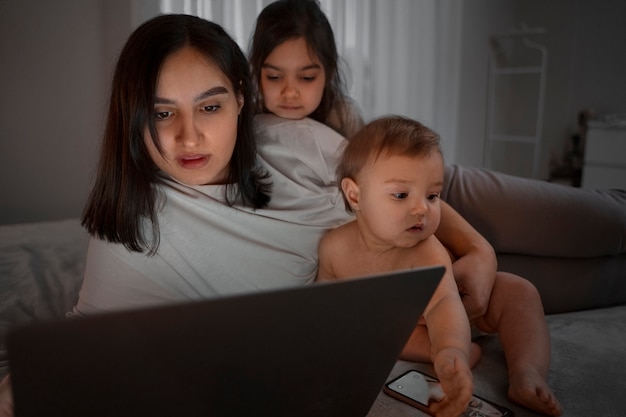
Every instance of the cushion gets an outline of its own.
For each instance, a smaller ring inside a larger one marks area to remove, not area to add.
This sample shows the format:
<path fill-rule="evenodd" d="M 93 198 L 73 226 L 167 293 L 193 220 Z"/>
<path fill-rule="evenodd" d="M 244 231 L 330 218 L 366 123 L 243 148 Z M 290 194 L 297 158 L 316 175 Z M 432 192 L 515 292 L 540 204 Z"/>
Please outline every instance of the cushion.
<path fill-rule="evenodd" d="M 497 253 L 506 253 L 569 258 L 606 256 L 626 253 L 626 190 L 588 190 L 542 181 L 512 176 L 481 168 L 462 167 L 454 165 L 446 167 L 445 185 L 442 197 L 491 242 Z"/>

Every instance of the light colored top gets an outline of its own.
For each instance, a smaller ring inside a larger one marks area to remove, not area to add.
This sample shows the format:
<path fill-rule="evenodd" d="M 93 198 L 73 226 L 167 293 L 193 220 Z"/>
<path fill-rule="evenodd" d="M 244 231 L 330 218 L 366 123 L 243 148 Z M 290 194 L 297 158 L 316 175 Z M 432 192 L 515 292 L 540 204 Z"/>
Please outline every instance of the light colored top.
<path fill-rule="evenodd" d="M 158 217 L 161 235 L 158 253 L 152 257 L 129 251 L 122 245 L 92 238 L 89 245 L 84 280 L 78 303 L 70 315 L 76 315 L 186 301 L 300 285 L 314 281 L 317 269 L 317 244 L 326 231 L 351 219 L 345 210 L 343 201 L 335 180 L 335 167 L 344 139 L 330 128 L 312 120 L 290 121 L 267 114 L 256 118 L 256 132 L 259 143 L 259 161 L 270 173 L 273 184 L 272 197 L 268 208 L 255 210 L 238 206 L 230 207 L 225 204 L 223 186 L 187 186 L 168 179 L 161 188 L 166 201 Z"/>

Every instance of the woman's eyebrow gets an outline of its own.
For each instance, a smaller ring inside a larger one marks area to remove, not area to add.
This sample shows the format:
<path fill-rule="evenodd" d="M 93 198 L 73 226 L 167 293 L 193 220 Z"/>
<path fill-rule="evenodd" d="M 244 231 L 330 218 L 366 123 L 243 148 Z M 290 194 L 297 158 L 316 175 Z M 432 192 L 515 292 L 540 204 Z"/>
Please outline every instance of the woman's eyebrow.
<path fill-rule="evenodd" d="M 213 96 L 223 94 L 228 94 L 229 92 L 227 88 L 222 86 L 217 86 L 203 92 L 196 96 L 195 101 L 200 101 Z"/>

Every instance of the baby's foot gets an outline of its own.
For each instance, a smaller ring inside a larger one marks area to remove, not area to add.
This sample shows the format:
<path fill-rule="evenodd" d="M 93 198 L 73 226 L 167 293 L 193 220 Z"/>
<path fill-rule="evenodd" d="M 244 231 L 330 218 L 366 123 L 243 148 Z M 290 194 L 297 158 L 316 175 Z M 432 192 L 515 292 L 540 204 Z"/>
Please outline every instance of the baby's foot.
<path fill-rule="evenodd" d="M 543 377 L 533 370 L 526 370 L 510 375 L 509 382 L 508 396 L 511 401 L 531 409 L 549 416 L 560 416 L 562 412 L 562 407 L 561 405 Z"/>

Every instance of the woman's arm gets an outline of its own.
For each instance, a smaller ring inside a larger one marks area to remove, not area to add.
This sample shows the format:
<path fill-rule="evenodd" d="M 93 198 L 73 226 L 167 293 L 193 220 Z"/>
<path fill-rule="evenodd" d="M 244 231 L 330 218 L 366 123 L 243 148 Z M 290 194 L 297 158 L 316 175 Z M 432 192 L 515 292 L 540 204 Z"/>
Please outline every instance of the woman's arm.
<path fill-rule="evenodd" d="M 495 278 L 497 267 L 497 263 L 494 249 L 485 238 L 481 235 L 459 214 L 450 206 L 442 200 L 441 205 L 441 222 L 436 235 L 453 257 L 453 272 L 464 305 L 468 316 L 471 321 L 483 315 L 486 310 Z"/>

